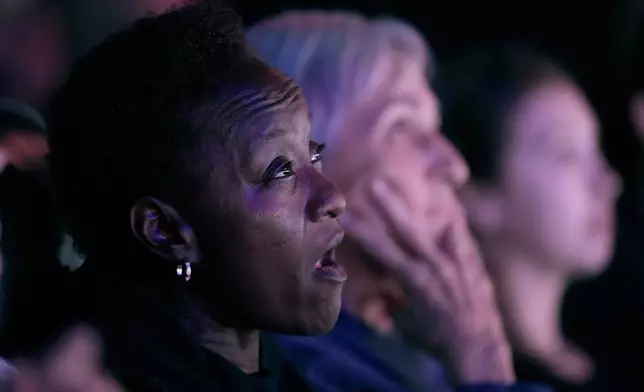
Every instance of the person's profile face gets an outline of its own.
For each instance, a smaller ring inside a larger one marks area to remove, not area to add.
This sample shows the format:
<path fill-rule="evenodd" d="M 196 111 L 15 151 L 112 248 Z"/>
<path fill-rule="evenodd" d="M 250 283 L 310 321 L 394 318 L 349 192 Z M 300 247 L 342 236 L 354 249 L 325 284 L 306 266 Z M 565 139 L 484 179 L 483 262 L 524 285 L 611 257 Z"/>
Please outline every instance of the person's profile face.
<path fill-rule="evenodd" d="M 375 178 L 382 179 L 392 187 L 407 207 L 409 220 L 420 237 L 437 242 L 462 210 L 456 191 L 468 178 L 468 169 L 461 156 L 440 132 L 441 121 L 438 100 L 430 88 L 422 64 L 404 56 L 389 56 L 385 61 L 391 63 L 383 67 L 388 73 L 374 96 L 364 99 L 365 103 L 354 110 L 347 124 L 342 141 L 344 145 L 341 159 L 335 159 L 328 165 L 335 165 L 338 160 L 345 162 L 344 167 L 332 170 L 333 178 L 347 176 L 352 180 L 341 179 L 342 184 L 358 184 L 361 176 L 365 182 Z M 361 208 L 362 189 L 357 188 L 347 193 L 349 218 L 354 210 Z M 363 165 L 356 165 L 349 161 L 350 157 L 363 161 Z"/>
<path fill-rule="evenodd" d="M 508 235 L 527 251 L 553 263 L 550 267 L 581 274 L 594 273 L 604 268 L 612 253 L 615 230 L 615 203 L 620 191 L 619 178 L 607 164 L 599 146 L 599 124 L 593 111 L 582 92 L 570 82 L 560 79 L 547 79 L 538 84 L 521 99 L 508 118 L 506 147 L 501 166 L 501 184 L 505 205 L 505 222 Z"/>
<path fill-rule="evenodd" d="M 227 203 L 224 211 L 214 203 L 210 207 L 215 213 L 206 217 L 226 215 L 230 233 L 226 260 L 205 260 L 213 274 L 205 289 L 220 291 L 215 301 L 226 301 L 239 321 L 255 328 L 284 333 L 325 333 L 334 325 L 339 313 L 342 284 L 346 277 L 343 270 L 328 263 L 333 256 L 328 252 L 338 245 L 343 234 L 336 217 L 344 211 L 345 201 L 338 189 L 325 178 L 321 171 L 321 146 L 309 138 L 309 120 L 306 105 L 300 99 L 285 107 L 271 110 L 259 110 L 249 126 L 241 130 L 244 134 L 237 146 L 240 166 L 230 169 L 231 161 L 221 163 L 236 174 L 236 181 L 229 181 L 219 187 L 219 192 L 227 187 L 233 189 L 229 197 L 235 200 Z M 216 253 L 202 249 L 206 259 Z M 210 245 L 201 236 L 201 249 Z M 214 225 L 223 225 L 222 220 L 209 222 Z"/>

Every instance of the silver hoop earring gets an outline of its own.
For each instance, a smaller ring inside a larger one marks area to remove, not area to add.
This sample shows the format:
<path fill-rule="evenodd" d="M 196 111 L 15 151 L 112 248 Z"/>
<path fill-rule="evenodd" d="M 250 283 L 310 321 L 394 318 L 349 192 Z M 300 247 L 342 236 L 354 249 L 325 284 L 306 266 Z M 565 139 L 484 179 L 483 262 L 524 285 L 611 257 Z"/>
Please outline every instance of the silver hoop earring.
<path fill-rule="evenodd" d="M 189 261 L 182 259 L 181 263 L 177 265 L 176 270 L 176 272 L 178 277 L 183 277 L 186 282 L 190 280 L 191 276 L 191 264 Z"/>

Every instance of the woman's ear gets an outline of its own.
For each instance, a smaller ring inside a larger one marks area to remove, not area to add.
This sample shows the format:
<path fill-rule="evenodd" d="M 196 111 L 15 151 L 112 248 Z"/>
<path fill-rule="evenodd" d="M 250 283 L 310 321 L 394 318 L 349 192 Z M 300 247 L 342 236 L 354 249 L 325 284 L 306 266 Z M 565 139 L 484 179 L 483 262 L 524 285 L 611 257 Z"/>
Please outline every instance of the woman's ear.
<path fill-rule="evenodd" d="M 500 230 L 503 222 L 503 198 L 501 193 L 496 187 L 469 183 L 460 190 L 459 195 L 466 210 L 467 216 L 471 226 L 476 230 L 489 233 Z"/>
<path fill-rule="evenodd" d="M 136 201 L 131 210 L 131 229 L 136 238 L 152 252 L 168 260 L 175 261 L 188 261 L 192 263 L 199 262 L 201 257 L 196 237 L 193 231 L 178 212 L 168 204 L 152 197 L 145 197 Z"/>

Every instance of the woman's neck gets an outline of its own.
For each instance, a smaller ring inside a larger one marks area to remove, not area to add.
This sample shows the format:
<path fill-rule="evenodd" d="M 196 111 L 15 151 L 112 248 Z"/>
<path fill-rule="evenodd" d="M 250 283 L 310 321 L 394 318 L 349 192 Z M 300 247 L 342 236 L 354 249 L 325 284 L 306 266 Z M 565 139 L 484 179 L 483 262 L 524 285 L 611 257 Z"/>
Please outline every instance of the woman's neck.
<path fill-rule="evenodd" d="M 151 277 L 151 274 L 141 273 L 118 278 L 140 291 L 162 302 L 165 310 L 180 321 L 181 327 L 201 346 L 221 356 L 236 366 L 245 373 L 250 374 L 259 371 L 260 364 L 259 357 L 259 330 L 241 330 L 222 326 L 212 317 L 200 300 L 184 287 L 185 283 L 171 273 L 167 275 L 159 274 Z M 155 268 L 159 269 L 164 263 L 169 263 L 145 252 L 136 249 L 128 253 L 136 256 L 128 257 L 128 262 L 140 262 L 142 266 L 147 263 L 150 269 Z M 170 265 L 168 269 L 172 273 L 174 269 Z M 98 265 L 105 265 L 99 261 Z"/>
<path fill-rule="evenodd" d="M 546 267 L 548 263 L 520 252 L 512 251 L 497 245 L 494 252 L 485 252 L 486 259 L 497 293 L 497 298 L 504 320 L 506 332 L 512 346 L 520 353 L 538 362 L 554 374 L 568 382 L 582 384 L 588 381 L 593 375 L 593 362 L 588 356 L 565 339 L 560 327 L 560 310 L 568 279 L 566 275 Z"/>
<path fill-rule="evenodd" d="M 566 344 L 560 328 L 560 308 L 566 284 L 566 278 L 554 271 L 540 265 L 547 265 L 527 255 L 510 251 L 501 251 L 497 248 L 497 252 L 487 252 L 486 257 L 487 264 L 497 292 L 497 300 L 504 319 L 506 331 L 513 347 L 526 354 L 537 356 L 548 355 L 559 350 Z"/>
<path fill-rule="evenodd" d="M 244 330 L 224 326 L 216 320 L 199 299 L 181 287 L 181 281 L 176 294 L 177 301 L 175 311 L 181 319 L 183 327 L 190 335 L 195 337 L 196 342 L 201 346 L 221 356 L 247 374 L 257 373 L 260 369 L 259 353 L 260 349 L 260 335 L 258 330 Z"/>
<path fill-rule="evenodd" d="M 200 326 L 200 332 L 198 335 L 198 341 L 201 346 L 221 356 L 236 366 L 246 374 L 253 374 L 260 370 L 260 336 L 259 331 L 255 330 L 249 331 L 223 327 L 211 319 L 205 316 L 194 314 L 189 321 L 192 323 L 197 322 Z"/>

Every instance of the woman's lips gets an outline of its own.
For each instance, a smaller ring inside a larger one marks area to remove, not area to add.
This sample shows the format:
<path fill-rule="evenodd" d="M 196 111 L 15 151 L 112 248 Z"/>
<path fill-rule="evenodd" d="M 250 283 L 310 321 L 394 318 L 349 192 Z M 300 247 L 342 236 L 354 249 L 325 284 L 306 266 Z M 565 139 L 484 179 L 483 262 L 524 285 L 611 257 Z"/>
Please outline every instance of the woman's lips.
<path fill-rule="evenodd" d="M 316 262 L 313 269 L 313 274 L 315 278 L 325 281 L 340 283 L 344 283 L 347 279 L 347 274 L 344 268 L 339 264 L 335 262 L 335 250 L 332 250 L 325 253 L 325 255 Z"/>

